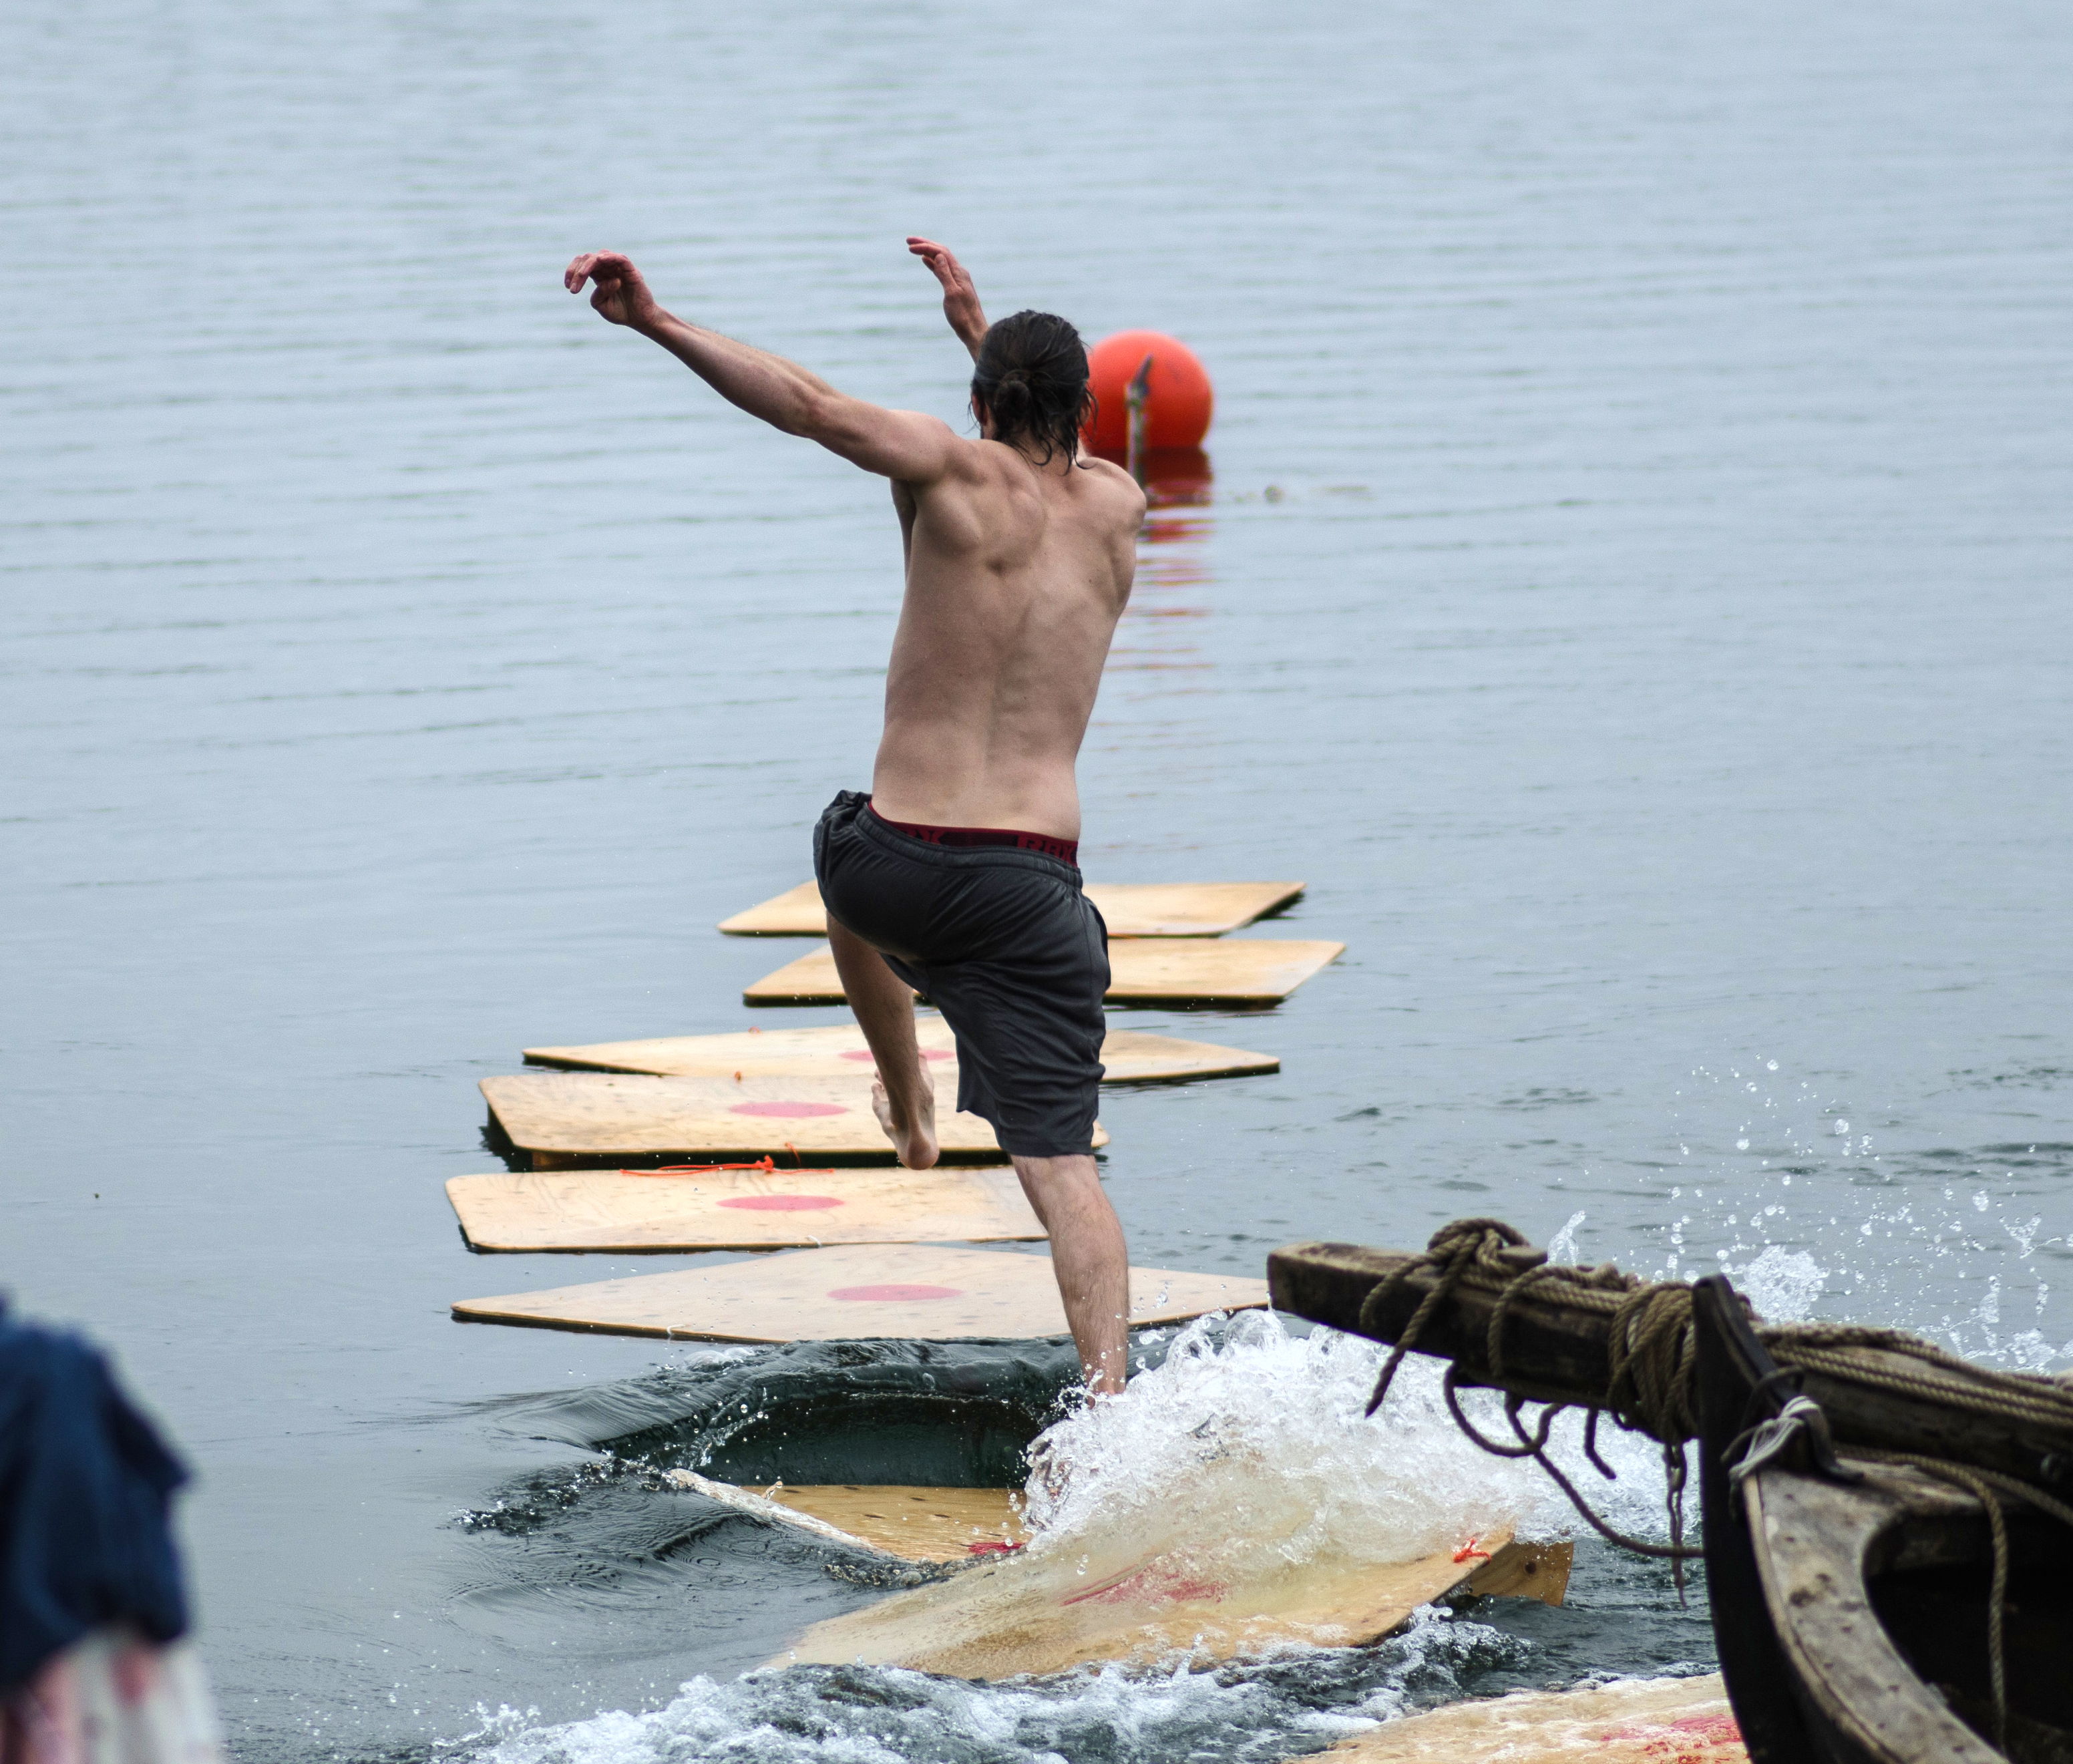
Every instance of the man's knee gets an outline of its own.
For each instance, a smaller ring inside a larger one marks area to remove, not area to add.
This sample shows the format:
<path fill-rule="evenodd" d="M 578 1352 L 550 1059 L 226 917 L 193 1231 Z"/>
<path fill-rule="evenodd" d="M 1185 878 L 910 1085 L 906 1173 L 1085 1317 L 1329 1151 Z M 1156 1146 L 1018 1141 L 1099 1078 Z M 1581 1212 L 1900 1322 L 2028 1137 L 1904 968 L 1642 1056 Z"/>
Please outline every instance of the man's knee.
<path fill-rule="evenodd" d="M 1091 1154 L 1035 1156 L 1016 1154 L 1011 1160 L 1026 1193 L 1034 1204 L 1095 1205 L 1106 1209 L 1109 1204 L 1101 1185 L 1096 1162 Z"/>

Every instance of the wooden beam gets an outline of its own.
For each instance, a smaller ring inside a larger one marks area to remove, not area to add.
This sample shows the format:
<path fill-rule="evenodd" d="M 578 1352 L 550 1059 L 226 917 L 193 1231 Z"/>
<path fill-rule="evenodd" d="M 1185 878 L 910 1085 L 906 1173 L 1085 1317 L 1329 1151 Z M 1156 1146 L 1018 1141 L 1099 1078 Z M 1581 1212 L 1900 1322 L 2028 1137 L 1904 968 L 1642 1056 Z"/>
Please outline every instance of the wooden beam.
<path fill-rule="evenodd" d="M 1861 1380 L 1808 1370 L 1803 1389 L 1826 1412 L 1836 1439 L 1844 1443 L 1947 1457 L 2018 1476 L 2067 1495 L 2073 1479 L 2073 1432 L 1986 1410 L 1997 1375 L 1983 1370 L 1972 1376 L 1890 1350 L 1866 1347 L 1850 1350 L 1866 1370 Z M 1581 1404 L 1602 1402 L 1609 1375 L 1609 1318 L 1529 1288 L 1510 1309 L 1504 1346 L 1505 1376 L 1491 1376 L 1486 1339 L 1496 1296 L 1486 1288 L 1463 1286 L 1432 1314 L 1417 1350 L 1454 1361 L 1471 1383 L 1498 1386 L 1530 1399 Z M 1369 1294 L 1392 1273 L 1420 1259 L 1409 1254 L 1337 1243 L 1285 1246 L 1268 1257 L 1269 1288 L 1274 1308 L 1350 1333 L 1395 1343 L 1437 1278 L 1427 1268 L 1410 1274 L 1364 1327 L 1361 1313 Z M 1794 1366 L 1794 1329 L 1789 1325 L 1758 1329 L 1758 1336 L 1781 1365 Z M 1934 1387 L 1921 1394 L 1887 1388 L 1876 1379 L 1897 1372 Z M 1538 1250 L 1506 1252 L 1522 1270 L 1543 1259 Z"/>

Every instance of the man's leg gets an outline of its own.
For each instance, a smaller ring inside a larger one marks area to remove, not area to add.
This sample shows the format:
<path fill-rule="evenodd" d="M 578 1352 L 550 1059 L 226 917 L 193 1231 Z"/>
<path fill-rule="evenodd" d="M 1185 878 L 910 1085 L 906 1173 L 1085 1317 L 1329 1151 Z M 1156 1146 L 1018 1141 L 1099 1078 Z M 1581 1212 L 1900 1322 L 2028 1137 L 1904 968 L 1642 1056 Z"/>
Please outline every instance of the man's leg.
<path fill-rule="evenodd" d="M 831 950 L 849 1004 L 872 1052 L 879 1075 L 873 1090 L 874 1109 L 903 1166 L 917 1171 L 933 1167 L 938 1160 L 933 1084 L 920 1053 L 915 1030 L 913 990 L 892 971 L 878 950 L 831 919 L 828 926 Z"/>
<path fill-rule="evenodd" d="M 1099 1182 L 1094 1159 L 1090 1155 L 1041 1157 L 1015 1156 L 1012 1161 L 1026 1195 L 1049 1234 L 1055 1273 L 1064 1308 L 1090 1391 L 1098 1395 L 1119 1395 L 1123 1390 L 1127 1369 L 1128 1263 L 1123 1230 Z"/>

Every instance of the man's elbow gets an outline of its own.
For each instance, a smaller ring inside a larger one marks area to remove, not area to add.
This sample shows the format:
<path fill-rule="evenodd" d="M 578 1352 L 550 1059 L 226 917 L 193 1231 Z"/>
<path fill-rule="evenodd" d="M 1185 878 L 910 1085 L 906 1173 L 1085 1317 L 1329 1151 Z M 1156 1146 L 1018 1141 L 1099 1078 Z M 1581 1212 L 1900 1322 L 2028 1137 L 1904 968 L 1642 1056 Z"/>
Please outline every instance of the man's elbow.
<path fill-rule="evenodd" d="M 778 416 L 775 425 L 787 433 L 830 445 L 839 443 L 844 431 L 843 406 L 846 400 L 813 389 L 802 389 L 788 408 Z"/>

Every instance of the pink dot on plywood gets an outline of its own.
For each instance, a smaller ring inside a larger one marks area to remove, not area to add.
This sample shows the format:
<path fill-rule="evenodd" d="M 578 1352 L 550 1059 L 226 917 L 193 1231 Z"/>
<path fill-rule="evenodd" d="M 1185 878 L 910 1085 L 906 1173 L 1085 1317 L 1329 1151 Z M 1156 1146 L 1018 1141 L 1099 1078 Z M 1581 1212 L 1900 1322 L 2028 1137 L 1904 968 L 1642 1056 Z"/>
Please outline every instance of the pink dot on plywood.
<path fill-rule="evenodd" d="M 842 1199 L 831 1197 L 802 1194 L 765 1194 L 729 1197 L 718 1202 L 722 1207 L 778 1212 L 830 1209 L 846 1204 Z"/>
<path fill-rule="evenodd" d="M 946 1299 L 962 1296 L 961 1289 L 929 1284 L 897 1283 L 888 1283 L 847 1287 L 829 1290 L 827 1296 L 834 1300 L 850 1301 L 896 1301 Z"/>
<path fill-rule="evenodd" d="M 748 1102 L 732 1106 L 730 1112 L 748 1116 L 790 1119 L 833 1116 L 849 1112 L 844 1107 L 828 1103 L 780 1101 Z"/>
<path fill-rule="evenodd" d="M 855 1050 L 843 1052 L 840 1057 L 851 1061 L 873 1062 L 874 1056 L 868 1050 Z M 924 1060 L 938 1061 L 950 1060 L 954 1056 L 949 1051 L 923 1049 L 921 1055 Z"/>

